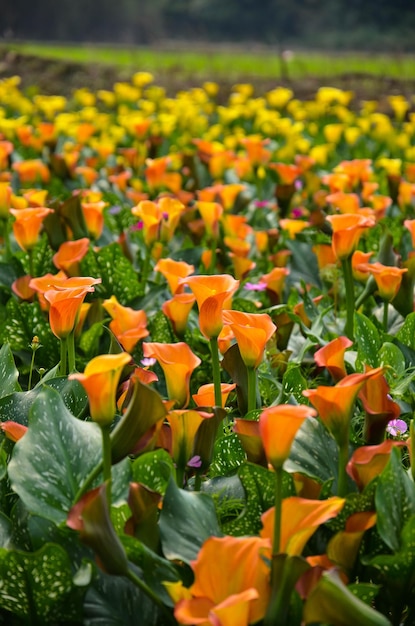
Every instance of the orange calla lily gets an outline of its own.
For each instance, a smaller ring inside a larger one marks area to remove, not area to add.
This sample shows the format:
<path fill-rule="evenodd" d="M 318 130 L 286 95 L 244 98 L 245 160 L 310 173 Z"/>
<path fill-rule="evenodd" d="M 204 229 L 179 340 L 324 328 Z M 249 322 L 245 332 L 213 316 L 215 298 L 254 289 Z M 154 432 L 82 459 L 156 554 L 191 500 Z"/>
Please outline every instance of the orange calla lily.
<path fill-rule="evenodd" d="M 340 336 L 330 342 L 318 350 L 314 355 L 314 359 L 319 367 L 325 367 L 331 374 L 336 382 L 348 374 L 345 368 L 344 355 L 346 350 L 353 345 L 353 342 L 345 336 Z"/>
<path fill-rule="evenodd" d="M 362 446 L 356 449 L 348 462 L 346 470 L 349 475 L 356 483 L 361 491 L 375 478 L 379 475 L 387 464 L 389 460 L 392 448 L 396 446 L 406 446 L 408 442 L 400 441 L 395 441 L 388 439 L 377 445 Z"/>
<path fill-rule="evenodd" d="M 327 216 L 326 220 L 330 222 L 333 231 L 332 240 L 332 245 L 333 251 L 337 259 L 342 260 L 346 259 L 352 255 L 358 244 L 360 237 L 364 230 L 375 225 L 375 220 L 357 213 L 334 215 Z"/>
<path fill-rule="evenodd" d="M 251 420 L 243 418 L 235 418 L 234 423 L 234 431 L 237 435 L 240 442 L 247 456 L 247 461 L 261 465 L 266 466 L 266 456 L 260 433 L 259 422 L 255 420 Z"/>
<path fill-rule="evenodd" d="M 330 560 L 345 571 L 349 572 L 354 566 L 363 537 L 364 533 L 375 525 L 377 517 L 375 512 L 370 511 L 356 513 L 350 516 L 346 522 L 345 529 L 337 533 L 330 539 L 327 549 L 327 555 Z"/>
<path fill-rule="evenodd" d="M 103 302 L 103 307 L 109 314 L 112 318 L 109 327 L 125 350 L 131 352 L 134 348 L 140 339 L 148 336 L 149 332 L 146 327 L 147 323 L 147 318 L 146 313 L 142 310 L 135 310 L 129 307 L 125 307 L 118 302 L 115 295 Z"/>
<path fill-rule="evenodd" d="M 98 239 L 102 233 L 104 225 L 104 220 L 103 211 L 108 205 L 108 203 L 104 201 L 100 201 L 92 202 L 82 201 L 81 204 L 83 214 L 89 235 L 94 239 Z"/>
<path fill-rule="evenodd" d="M 315 410 L 305 405 L 276 405 L 264 409 L 260 415 L 259 420 L 259 430 L 264 448 L 269 462 L 276 469 L 281 468 L 284 462 L 288 457 L 295 437 L 303 422 L 309 417 L 315 417 L 317 413 Z"/>
<path fill-rule="evenodd" d="M 216 239 L 219 234 L 219 221 L 223 213 L 223 207 L 217 202 L 213 202 L 199 201 L 195 204 L 203 220 L 208 238 L 212 238 Z"/>
<path fill-rule="evenodd" d="M 159 259 L 153 270 L 161 273 L 167 281 L 170 289 L 173 295 L 179 293 L 183 293 L 184 286 L 180 279 L 186 278 L 186 277 L 194 273 L 194 266 L 182 261 L 177 261 L 169 258 Z"/>
<path fill-rule="evenodd" d="M 9 210 L 11 206 L 12 189 L 9 182 L 5 181 L 0 181 L 0 219 L 7 220 L 9 216 Z"/>
<path fill-rule="evenodd" d="M 230 307 L 232 296 L 239 287 L 239 281 L 234 279 L 231 275 L 224 274 L 222 275 L 204 275 L 190 276 L 182 281 L 187 284 L 195 296 L 199 310 L 199 321 L 200 329 L 203 335 L 208 338 L 217 337 L 222 329 L 223 325 L 222 310 Z"/>
<path fill-rule="evenodd" d="M 184 469 L 192 456 L 193 446 L 196 434 L 203 419 L 210 418 L 213 414 L 202 413 L 196 410 L 174 410 L 168 412 L 166 418 L 170 426 L 171 442 L 171 446 L 170 453 L 178 469 Z"/>
<path fill-rule="evenodd" d="M 224 626 L 247 626 L 264 618 L 270 594 L 269 569 L 266 563 L 266 558 L 270 552 L 269 541 L 255 537 L 227 537 L 210 537 L 203 545 L 196 560 L 191 563 L 196 580 L 190 588 L 191 598 L 184 598 L 176 604 L 174 614 L 177 621 L 181 624 L 196 625 L 220 624 Z"/>
<path fill-rule="evenodd" d="M 284 267 L 275 267 L 269 273 L 265 274 L 261 277 L 260 281 L 266 285 L 267 291 L 275 293 L 277 298 L 278 302 L 282 299 L 282 294 L 284 287 L 286 277 L 289 275 L 289 270 Z"/>
<path fill-rule="evenodd" d="M 143 353 L 145 357 L 155 358 L 163 370 L 165 376 L 168 396 L 170 400 L 174 400 L 179 408 L 187 406 L 190 396 L 189 385 L 192 372 L 202 361 L 194 354 L 186 343 L 182 342 L 171 344 L 153 342 L 143 343 Z"/>
<path fill-rule="evenodd" d="M 318 527 L 339 514 L 345 503 L 345 499 L 335 496 L 322 501 L 310 500 L 296 496 L 292 496 L 284 499 L 282 502 L 281 529 L 280 552 L 285 553 L 291 556 L 297 555 L 301 555 L 306 543 L 318 528 Z M 260 537 L 272 540 L 274 528 L 275 506 L 267 511 L 261 517 L 263 528 L 260 533 Z"/>
<path fill-rule="evenodd" d="M 125 352 L 117 354 L 99 355 L 91 360 L 87 365 L 83 374 L 77 373 L 71 374 L 68 378 L 78 380 L 82 385 L 88 395 L 91 419 L 101 426 L 108 426 L 112 421 L 116 412 L 116 393 L 123 368 L 131 361 L 131 356 Z"/>
<path fill-rule="evenodd" d="M 341 381 L 334 386 L 320 386 L 316 389 L 310 389 L 303 391 L 303 395 L 306 396 L 317 410 L 321 419 L 336 440 L 340 447 L 344 446 L 348 443 L 349 426 L 356 397 L 368 378 L 375 376 L 380 372 L 383 372 L 383 368 L 377 368 L 368 372 L 360 374 L 356 373 L 345 376 Z"/>
<path fill-rule="evenodd" d="M 401 410 L 399 404 L 393 401 L 389 394 L 389 386 L 382 372 L 368 379 L 362 388 L 359 393 L 359 397 L 362 402 L 366 414 L 365 418 L 364 437 L 365 442 L 369 444 L 375 444 L 380 443 L 384 440 L 386 428 L 390 421 L 399 417 Z M 365 369 L 370 372 L 370 367 Z"/>
<path fill-rule="evenodd" d="M 44 296 L 49 305 L 49 321 L 51 329 L 54 335 L 60 339 L 65 339 L 75 328 L 81 306 L 88 292 L 92 292 L 94 287 L 78 287 L 78 288 L 58 290 L 52 289 L 45 292 Z"/>
<path fill-rule="evenodd" d="M 27 251 L 32 249 L 37 243 L 44 219 L 50 214 L 53 213 L 53 210 L 45 207 L 40 207 L 36 208 L 14 209 L 9 209 L 9 212 L 15 217 L 15 221 L 13 223 L 13 231 L 16 241 L 23 250 Z"/>
<path fill-rule="evenodd" d="M 359 268 L 360 264 L 364 266 L 369 263 L 369 258 L 373 255 L 373 251 L 366 253 L 356 249 L 352 256 L 352 270 L 354 279 L 363 282 L 367 282 L 369 275 L 366 271 L 361 271 Z"/>
<path fill-rule="evenodd" d="M 183 336 L 187 327 L 187 323 L 190 312 L 196 299 L 193 294 L 185 293 L 176 293 L 171 299 L 164 302 L 162 306 L 162 310 L 164 314 L 170 321 L 173 327 L 175 334 L 179 337 Z"/>
<path fill-rule="evenodd" d="M 252 314 L 236 311 L 227 310 L 223 312 L 223 319 L 224 323 L 230 326 L 238 344 L 242 359 L 247 367 L 257 368 L 261 362 L 263 357 L 265 348 L 267 343 L 276 331 L 276 327 L 271 318 L 268 314 Z"/>
<path fill-rule="evenodd" d="M 215 406 L 214 391 L 214 386 L 212 382 L 207 384 L 203 385 L 198 389 L 198 393 L 193 395 L 192 397 L 196 405 L 200 407 L 211 407 Z M 222 407 L 225 407 L 227 399 L 229 395 L 235 388 L 236 384 L 221 383 Z"/>
<path fill-rule="evenodd" d="M 363 263 L 358 265 L 357 269 L 362 272 L 367 272 L 373 276 L 376 282 L 379 294 L 381 298 L 387 301 L 391 301 L 398 293 L 402 280 L 402 275 L 408 271 L 408 268 L 400 268 L 393 266 L 387 266 L 377 262 L 373 263 Z"/>
<path fill-rule="evenodd" d="M 79 263 L 88 252 L 90 241 L 88 238 L 82 238 L 74 241 L 67 241 L 62 243 L 57 253 L 53 257 L 53 263 L 58 269 L 64 271 L 69 276 L 75 276 L 79 275 Z"/>

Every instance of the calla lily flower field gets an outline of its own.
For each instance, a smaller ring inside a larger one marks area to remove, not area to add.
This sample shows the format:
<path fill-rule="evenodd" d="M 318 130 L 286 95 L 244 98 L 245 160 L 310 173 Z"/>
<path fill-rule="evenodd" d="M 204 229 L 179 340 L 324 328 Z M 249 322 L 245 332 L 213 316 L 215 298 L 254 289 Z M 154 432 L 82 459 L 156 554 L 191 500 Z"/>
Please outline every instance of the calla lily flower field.
<path fill-rule="evenodd" d="M 0 616 L 6 624 L 167 625 L 241 626 L 254 625 L 409 626 L 415 622 L 415 477 L 413 412 L 415 404 L 415 100 L 392 94 L 385 103 L 358 100 L 351 92 L 321 87 L 310 101 L 299 101 L 290 89 L 279 87 L 257 95 L 250 84 L 236 84 L 225 103 L 213 81 L 169 97 L 148 72 L 137 72 L 131 80 L 94 93 L 82 87 L 67 98 L 21 89 L 18 76 L 0 82 Z"/>

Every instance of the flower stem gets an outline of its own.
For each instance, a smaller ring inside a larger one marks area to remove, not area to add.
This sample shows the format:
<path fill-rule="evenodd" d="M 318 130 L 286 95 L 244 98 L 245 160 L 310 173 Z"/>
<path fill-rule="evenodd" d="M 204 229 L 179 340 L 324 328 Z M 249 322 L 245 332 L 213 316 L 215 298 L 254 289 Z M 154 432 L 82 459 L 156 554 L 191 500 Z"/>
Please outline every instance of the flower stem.
<path fill-rule="evenodd" d="M 61 338 L 60 341 L 60 375 L 62 376 L 66 376 L 67 374 L 67 339 L 65 338 Z"/>
<path fill-rule="evenodd" d="M 387 333 L 388 329 L 388 317 L 389 307 L 389 303 L 386 299 L 384 302 L 383 313 L 383 328 L 386 333 Z"/>
<path fill-rule="evenodd" d="M 280 553 L 281 527 L 282 499 L 282 487 L 283 471 L 282 467 L 275 467 L 275 509 L 274 528 L 273 543 L 272 554 L 273 564 L 275 557 Z M 275 568 L 272 564 L 271 575 L 271 582 L 274 575 L 275 578 Z"/>
<path fill-rule="evenodd" d="M 347 475 L 346 468 L 349 458 L 348 442 L 346 441 L 343 445 L 339 446 L 338 472 L 338 484 L 337 495 L 340 497 L 346 497 L 348 489 L 347 482 Z"/>
<path fill-rule="evenodd" d="M 346 295 L 346 318 L 345 333 L 348 338 L 352 340 L 354 339 L 354 320 L 355 302 L 354 287 L 351 255 L 345 259 L 342 260 L 342 267 L 344 279 Z"/>
<path fill-rule="evenodd" d="M 69 373 L 72 373 L 76 371 L 75 358 L 75 342 L 74 331 L 73 331 L 68 335 L 67 340 L 67 345 L 68 363 L 68 367 Z"/>
<path fill-rule="evenodd" d="M 94 480 L 98 477 L 101 472 L 103 468 L 103 461 L 101 460 L 91 471 L 84 482 L 80 487 L 77 492 L 74 499 L 74 503 L 77 503 L 80 499 L 88 490 L 92 484 Z"/>
<path fill-rule="evenodd" d="M 218 343 L 217 337 L 211 337 L 210 340 L 211 357 L 212 365 L 212 372 L 214 387 L 214 391 L 215 405 L 222 408 L 221 382 Z"/>
<path fill-rule="evenodd" d="M 257 384 L 257 380 L 256 369 L 253 367 L 247 367 L 248 383 L 248 405 L 247 412 L 249 413 L 257 408 L 256 398 Z"/>
<path fill-rule="evenodd" d="M 102 439 L 103 457 L 103 480 L 107 485 L 107 494 L 108 506 L 111 507 L 111 483 L 112 477 L 111 472 L 112 466 L 111 451 L 111 447 L 110 430 L 109 426 L 101 426 Z"/>

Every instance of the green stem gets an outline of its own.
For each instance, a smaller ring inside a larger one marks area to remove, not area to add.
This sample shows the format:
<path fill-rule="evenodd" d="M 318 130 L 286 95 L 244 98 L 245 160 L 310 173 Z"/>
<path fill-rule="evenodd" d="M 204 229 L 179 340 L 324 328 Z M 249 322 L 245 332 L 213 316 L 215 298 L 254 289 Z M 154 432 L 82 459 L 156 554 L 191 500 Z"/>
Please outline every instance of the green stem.
<path fill-rule="evenodd" d="M 85 481 L 80 487 L 77 492 L 74 499 L 74 503 L 77 503 L 81 498 L 88 490 L 91 486 L 94 481 L 99 475 L 102 471 L 103 467 L 103 461 L 101 460 L 91 471 L 87 477 Z"/>
<path fill-rule="evenodd" d="M 256 396 L 257 386 L 257 378 L 256 369 L 253 367 L 247 367 L 248 395 L 248 405 L 247 412 L 249 413 L 257 408 Z"/>
<path fill-rule="evenodd" d="M 194 491 L 200 491 L 201 487 L 202 479 L 201 472 L 197 471 L 199 472 L 196 472 L 194 480 Z"/>
<path fill-rule="evenodd" d="M 61 338 L 60 341 L 60 375 L 62 376 L 66 376 L 67 374 L 67 339 L 65 338 Z"/>
<path fill-rule="evenodd" d="M 214 386 L 214 390 L 215 406 L 222 407 L 221 383 L 220 366 L 219 357 L 218 342 L 217 337 L 211 337 L 210 340 L 211 357 L 212 365 L 212 373 Z"/>
<path fill-rule="evenodd" d="M 152 589 L 131 570 L 128 569 L 127 578 L 152 600 L 159 608 L 163 614 L 164 619 L 163 623 L 175 625 L 177 623 L 173 616 L 167 607 L 163 603 L 159 597 L 154 593 Z"/>
<path fill-rule="evenodd" d="M 346 441 L 343 445 L 339 446 L 338 471 L 338 486 L 337 493 L 339 497 L 346 497 L 348 490 L 348 482 L 346 468 L 349 458 L 348 442 Z"/>
<path fill-rule="evenodd" d="M 8 261 L 12 256 L 10 243 L 9 230 L 9 219 L 7 218 L 3 218 L 2 220 L 1 218 L 2 226 L 2 232 L 4 244 L 4 253 L 3 260 Z"/>
<path fill-rule="evenodd" d="M 275 558 L 280 552 L 281 528 L 282 499 L 282 487 L 283 471 L 282 467 L 277 467 L 275 470 L 275 511 L 274 528 L 273 543 L 272 554 L 273 564 Z M 271 582 L 275 574 L 275 568 L 272 564 L 271 577 Z"/>
<path fill-rule="evenodd" d="M 385 332 L 387 333 L 388 329 L 388 319 L 389 303 L 386 299 L 384 302 L 383 315 L 383 327 Z"/>
<path fill-rule="evenodd" d="M 354 286 L 351 256 L 342 260 L 342 267 L 344 279 L 346 295 L 346 320 L 345 333 L 348 338 L 352 340 L 354 339 L 354 319 L 355 303 Z"/>
<path fill-rule="evenodd" d="M 279 580 L 273 582 L 271 597 L 266 616 L 264 622 L 265 626 L 285 626 L 287 619 L 290 605 L 287 601 L 291 595 L 292 577 L 292 568 L 293 558 L 288 555 L 279 571 Z"/>
<path fill-rule="evenodd" d="M 103 480 L 107 485 L 107 492 L 108 506 L 111 507 L 111 494 L 112 466 L 111 449 L 110 426 L 101 426 L 102 439 L 103 455 Z"/>
<path fill-rule="evenodd" d="M 75 339 L 74 330 L 68 335 L 67 340 L 67 345 L 68 363 L 68 367 L 69 373 L 72 373 L 76 371 L 75 358 Z"/>
<path fill-rule="evenodd" d="M 217 243 L 216 238 L 212 238 L 211 249 L 211 257 L 208 270 L 208 274 L 213 274 L 215 270 L 216 264 L 217 252 L 216 254 Z"/>
<path fill-rule="evenodd" d="M 30 369 L 28 384 L 28 391 L 30 391 L 32 387 L 32 378 L 34 366 L 35 356 L 35 351 L 36 350 L 32 349 L 32 353 Z"/>
<path fill-rule="evenodd" d="M 34 277 L 34 272 L 33 257 L 33 253 L 32 249 L 30 249 L 26 252 L 28 253 L 29 267 L 29 275 L 32 277 Z"/>

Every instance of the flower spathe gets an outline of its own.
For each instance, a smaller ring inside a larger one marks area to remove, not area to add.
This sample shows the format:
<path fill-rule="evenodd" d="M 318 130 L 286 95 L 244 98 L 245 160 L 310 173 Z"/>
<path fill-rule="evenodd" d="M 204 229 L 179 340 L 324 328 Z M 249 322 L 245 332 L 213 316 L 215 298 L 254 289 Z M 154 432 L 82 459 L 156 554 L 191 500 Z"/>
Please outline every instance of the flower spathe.
<path fill-rule="evenodd" d="M 83 374 L 77 373 L 69 375 L 69 379 L 73 380 L 77 380 L 81 383 L 88 395 L 91 419 L 96 422 L 102 427 L 108 426 L 112 421 L 116 412 L 116 393 L 123 368 L 131 361 L 131 356 L 126 352 L 122 352 L 117 354 L 100 355 L 92 359 L 87 365 Z"/>
<path fill-rule="evenodd" d="M 119 303 L 115 296 L 113 296 L 103 302 L 103 308 L 108 312 L 112 319 L 109 325 L 110 329 L 125 350 L 131 352 L 134 348 L 140 339 L 148 336 L 149 332 L 146 327 L 147 325 L 147 316 L 144 310 L 135 310 L 129 307 L 125 307 Z"/>
<path fill-rule="evenodd" d="M 192 598 L 183 598 L 176 604 L 174 614 L 179 623 L 191 625 L 200 624 L 206 625 L 213 624 L 247 626 L 258 621 L 264 617 L 270 593 L 269 580 L 269 568 L 266 563 L 266 559 L 270 554 L 270 545 L 268 540 L 257 537 L 211 537 L 205 541 L 196 560 L 191 563 L 195 578 L 193 585 L 189 589 Z"/>
<path fill-rule="evenodd" d="M 208 338 L 217 337 L 222 329 L 223 325 L 223 320 L 222 316 L 223 310 L 231 307 L 232 296 L 238 288 L 240 283 L 230 275 L 224 274 L 222 275 L 204 275 L 190 276 L 183 280 L 183 283 L 187 284 L 195 296 L 199 310 L 199 321 L 200 329 L 203 335 Z"/>
<path fill-rule="evenodd" d="M 53 213 L 53 210 L 45 207 L 38 207 L 36 208 L 14 209 L 9 209 L 9 212 L 15 217 L 15 221 L 13 223 L 13 232 L 18 245 L 27 252 L 33 248 L 37 243 L 44 220 L 49 214 Z"/>
<path fill-rule="evenodd" d="M 348 214 L 331 215 L 327 216 L 325 220 L 329 221 L 333 231 L 332 240 L 332 245 L 333 251 L 337 259 L 342 260 L 346 259 L 352 255 L 358 244 L 362 233 L 367 229 L 375 225 L 375 220 L 358 213 L 346 213 Z"/>
<path fill-rule="evenodd" d="M 276 327 L 271 318 L 268 314 L 253 314 L 230 310 L 223 311 L 223 320 L 226 325 L 229 325 L 237 341 L 242 359 L 247 367 L 257 368 L 262 361 L 266 345 L 276 331 Z"/>
<path fill-rule="evenodd" d="M 168 396 L 170 400 L 174 400 L 178 408 L 186 407 L 189 401 L 190 395 L 189 386 L 191 374 L 202 361 L 192 351 L 185 342 L 171 343 L 145 342 L 143 345 L 143 353 L 145 357 L 155 358 L 163 370 L 166 382 Z"/>
<path fill-rule="evenodd" d="M 345 351 L 354 344 L 349 338 L 342 336 L 336 338 L 315 352 L 314 359 L 319 367 L 325 367 L 331 374 L 335 381 L 337 381 L 347 375 L 344 360 Z"/>
<path fill-rule="evenodd" d="M 304 405 L 277 405 L 264 409 L 261 413 L 259 419 L 259 431 L 268 461 L 276 469 L 282 468 L 284 461 L 288 458 L 292 444 L 297 433 L 303 422 L 309 417 L 315 417 L 317 413 L 314 409 Z"/>

